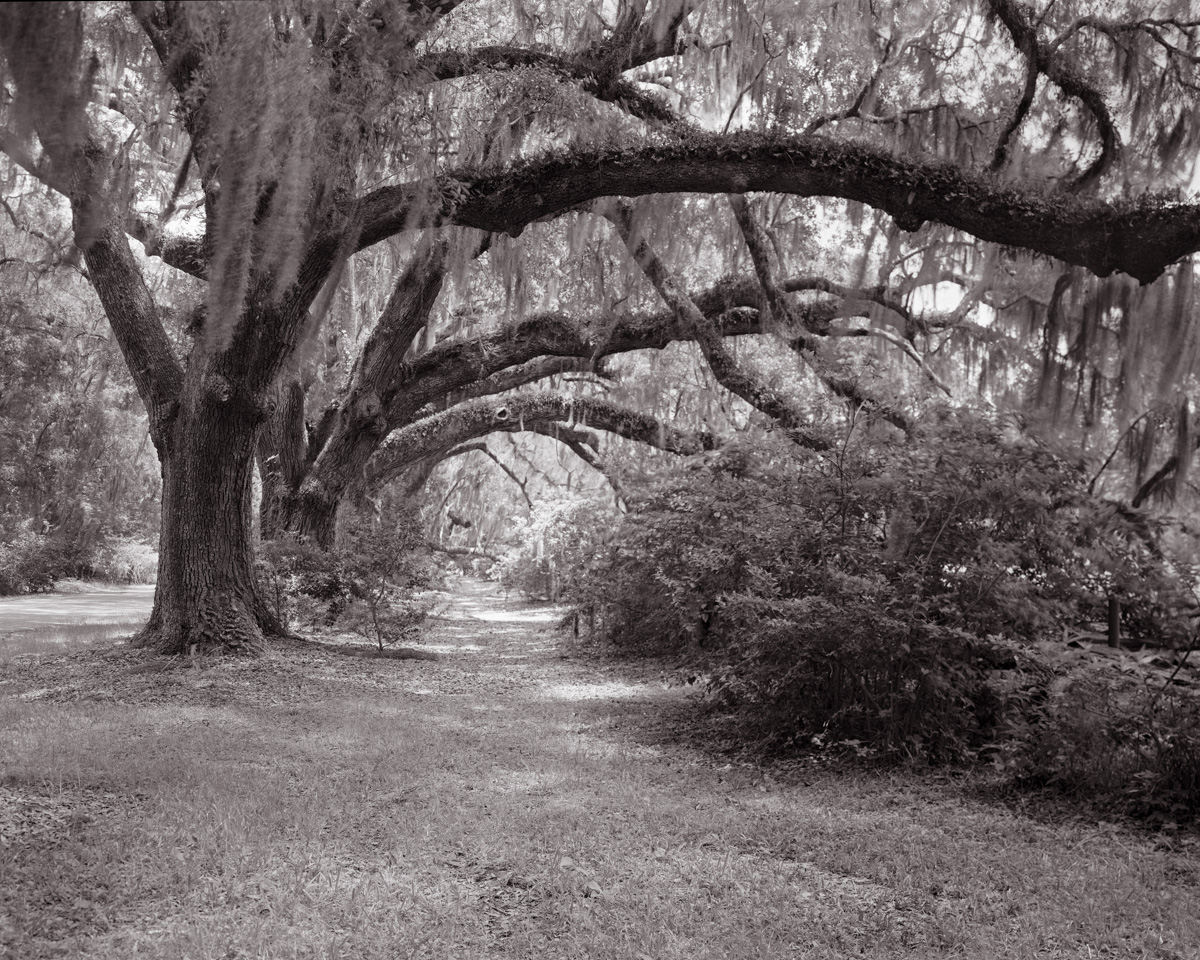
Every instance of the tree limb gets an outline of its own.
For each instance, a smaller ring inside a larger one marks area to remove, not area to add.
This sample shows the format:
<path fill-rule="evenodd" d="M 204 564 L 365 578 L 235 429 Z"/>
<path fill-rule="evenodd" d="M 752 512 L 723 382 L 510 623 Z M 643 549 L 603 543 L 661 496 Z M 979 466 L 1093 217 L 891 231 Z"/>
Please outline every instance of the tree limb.
<path fill-rule="evenodd" d="M 635 117 L 658 125 L 669 125 L 681 122 L 678 114 L 658 97 L 642 90 L 633 82 L 619 78 L 603 79 L 597 75 L 595 63 L 577 58 L 524 47 L 488 46 L 467 52 L 441 51 L 422 57 L 417 68 L 419 74 L 433 81 L 455 79 L 487 71 L 501 71 L 525 68 L 540 68 L 551 72 L 560 78 L 578 83 L 582 90 L 598 100 L 612 103 Z"/>
<path fill-rule="evenodd" d="M 169 235 L 161 231 L 159 224 L 149 217 L 132 213 L 125 224 L 128 235 L 143 244 L 147 256 L 156 257 L 168 265 L 198 279 L 208 280 L 208 259 L 202 238 Z"/>
<path fill-rule="evenodd" d="M 552 355 L 535 358 L 527 362 L 498 371 L 438 400 L 438 404 L 444 408 L 471 399 L 504 393 L 540 380 L 569 373 L 586 373 L 601 377 L 606 376 L 590 358 Z M 418 411 L 418 416 L 427 415 L 437 411 L 428 408 Z"/>
<path fill-rule="evenodd" d="M 203 75 L 206 63 L 206 53 L 200 40 L 189 31 L 187 14 L 183 3 L 173 0 L 160 4 L 151 0 L 134 0 L 130 5 L 132 14 L 145 34 L 163 68 L 167 81 L 176 92 L 178 107 L 190 140 L 194 156 L 201 171 L 201 181 L 207 185 L 212 173 L 210 160 L 206 155 L 207 135 L 210 122 L 207 106 L 206 88 Z"/>
<path fill-rule="evenodd" d="M 993 173 L 998 172 L 1003 168 L 1009 157 L 1011 139 L 1027 116 L 1036 94 L 1037 82 L 1040 72 L 1036 36 L 1035 30 L 1012 32 L 1013 42 L 1025 58 L 1026 64 L 1026 77 L 1020 98 L 1014 108 L 1013 113 L 999 133 L 989 168 Z"/>
<path fill-rule="evenodd" d="M 784 138 L 739 132 L 730 136 L 694 135 L 686 143 L 576 152 L 538 159 L 496 175 L 459 170 L 434 180 L 382 188 L 363 197 L 357 204 L 357 249 L 365 248 L 401 231 L 450 223 L 516 235 L 533 222 L 557 216 L 599 198 L 671 193 L 740 193 L 763 191 L 800 196 L 829 196 L 858 201 L 890 214 L 902 229 L 914 231 L 925 221 L 943 223 L 980 239 L 1050 255 L 1104 277 L 1118 270 L 1148 284 L 1178 259 L 1200 249 L 1200 204 L 1149 200 L 1133 205 L 1117 205 L 1083 197 L 1029 193 L 950 163 L 893 156 L 863 144 L 838 142 L 819 136 Z"/>
<path fill-rule="evenodd" d="M 199 279 L 207 279 L 207 259 L 203 251 L 203 240 L 195 238 L 170 237 L 160 234 L 154 221 L 148 217 L 131 212 L 126 222 L 126 232 L 145 246 L 147 256 L 156 256 L 171 266 Z M 0 150 L 14 163 L 46 186 L 65 197 L 70 197 L 70 184 L 68 179 L 59 175 L 46 163 L 38 163 L 24 147 L 20 139 L 9 131 L 0 129 Z"/>
<path fill-rule="evenodd" d="M 621 73 L 677 52 L 678 31 L 697 4 L 694 0 L 669 0 L 656 5 L 650 16 L 644 19 L 645 4 L 631 4 L 625 8 L 625 15 L 608 37 L 585 50 L 572 54 L 508 45 L 482 47 L 468 52 L 440 51 L 426 55 L 417 64 L 417 73 L 434 81 L 459 78 L 487 70 L 505 70 L 536 67 L 548 70 L 565 79 L 579 83 L 583 90 L 598 100 L 612 103 L 634 116 L 658 125 L 675 125 L 681 122 L 677 113 L 656 96 L 644 92 L 635 83 L 623 78 Z"/>
<path fill-rule="evenodd" d="M 481 452 L 495 463 L 513 482 L 519 489 L 528 506 L 533 507 L 533 502 L 528 493 L 527 488 L 528 480 L 522 481 L 508 465 L 501 461 L 485 442 L 462 444 L 447 453 L 445 459 L 471 452 Z"/>
<path fill-rule="evenodd" d="M 50 166 L 44 163 L 39 163 L 28 151 L 23 141 L 15 134 L 8 130 L 0 129 L 0 151 L 7 155 L 11 161 L 46 186 L 64 196 L 68 195 L 70 187 L 69 180 L 59 174 Z"/>
<path fill-rule="evenodd" d="M 775 281 L 773 268 L 762 228 L 743 196 L 733 195 L 729 199 L 769 307 L 777 322 L 791 323 L 791 311 Z M 830 373 L 828 361 L 821 356 L 819 348 L 810 337 L 801 337 L 790 340 L 793 347 L 806 361 L 816 375 L 837 394 L 852 401 L 856 406 L 867 405 L 883 412 L 885 418 L 907 432 L 911 429 L 911 419 L 892 406 L 871 398 L 852 379 Z M 863 332 L 875 335 L 897 346 L 914 361 L 926 376 L 948 395 L 949 390 L 929 368 L 911 344 L 885 330 Z M 830 329 L 829 335 L 854 335 L 859 332 L 844 331 L 836 334 Z"/>
<path fill-rule="evenodd" d="M 1155 473 L 1142 483 L 1136 492 L 1130 503 L 1132 508 L 1137 509 L 1144 505 L 1171 477 L 1178 469 L 1180 463 L 1178 453 L 1171 455 Z M 1198 437 L 1192 450 L 1200 450 L 1200 437 Z"/>
<path fill-rule="evenodd" d="M 1080 101 L 1095 119 L 1101 141 L 1101 153 L 1071 185 L 1071 190 L 1080 191 L 1095 183 L 1107 172 L 1120 153 L 1120 138 L 1114 119 L 1100 91 L 1084 80 L 1080 73 L 1056 55 L 1057 45 L 1044 45 L 1037 38 L 1037 22 L 1032 9 L 1017 0 L 988 0 L 991 10 L 1006 27 L 1017 47 L 1026 57 L 1030 67 L 1021 101 L 1018 105 L 1018 114 L 998 145 L 992 164 L 992 170 L 999 169 L 1007 152 L 1007 139 L 1022 118 L 1029 105 L 1038 74 L 1044 75 L 1067 95 Z"/>
<path fill-rule="evenodd" d="M 519 432 L 540 423 L 562 422 L 590 426 L 673 453 L 686 454 L 714 449 L 716 439 L 706 431 L 690 432 L 677 429 L 643 413 L 600 399 L 541 391 L 498 398 L 492 397 L 468 401 L 449 410 L 427 417 L 391 434 L 367 467 L 367 485 L 376 488 L 396 476 L 408 466 L 428 456 L 437 456 L 468 440 L 496 432 Z"/>
<path fill-rule="evenodd" d="M 760 224 L 750 208 L 744 195 L 732 194 L 727 197 L 745 242 L 767 306 L 776 323 L 787 324 L 792 320 L 788 303 L 783 298 L 774 278 L 774 271 L 767 248 L 767 241 Z"/>
<path fill-rule="evenodd" d="M 815 449 L 828 449 L 828 441 L 812 432 L 810 426 L 785 398 L 742 367 L 725 346 L 723 336 L 691 299 L 645 239 L 635 232 L 631 209 L 627 203 L 609 203 L 601 207 L 602 214 L 611 222 L 633 258 L 687 331 L 700 347 L 716 379 L 727 389 L 783 426 L 796 443 Z"/>
<path fill-rule="evenodd" d="M 600 455 L 596 436 L 592 432 L 555 422 L 534 425 L 533 432 L 550 437 L 567 448 L 586 465 L 604 477 L 615 494 L 620 498 L 623 494 L 621 484 L 610 467 Z"/>
<path fill-rule="evenodd" d="M 885 329 L 867 327 L 869 328 L 853 328 L 845 330 L 830 330 L 829 337 L 871 337 L 881 339 L 897 348 L 916 364 L 924 376 L 939 390 L 947 396 L 951 396 L 951 389 L 927 363 L 925 359 L 908 340 Z M 906 430 L 911 426 L 911 422 L 907 417 L 903 417 L 903 423 L 897 423 L 894 419 L 890 421 Z"/>

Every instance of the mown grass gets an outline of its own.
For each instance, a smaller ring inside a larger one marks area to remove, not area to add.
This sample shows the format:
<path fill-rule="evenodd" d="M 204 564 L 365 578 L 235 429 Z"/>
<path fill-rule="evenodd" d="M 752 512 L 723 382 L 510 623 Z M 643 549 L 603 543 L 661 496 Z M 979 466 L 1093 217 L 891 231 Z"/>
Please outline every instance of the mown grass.
<path fill-rule="evenodd" d="M 119 638 L 128 637 L 141 627 L 144 621 L 129 621 L 104 624 L 83 623 L 43 626 L 8 632 L 0 632 L 0 666 L 5 666 L 16 657 L 37 654 L 51 654 L 109 644 Z"/>
<path fill-rule="evenodd" d="M 896 956 L 1027 957 L 1192 957 L 1200 943 L 1200 876 L 1184 850 L 1112 827 L 1048 825 L 899 779 L 833 775 L 788 786 L 752 768 L 715 766 L 700 756 L 642 744 L 614 727 L 611 699 L 582 700 L 590 685 L 472 683 L 466 672 L 439 688 L 441 664 L 347 661 L 337 677 L 292 671 L 284 664 L 243 677 L 219 665 L 196 673 L 217 684 L 262 684 L 260 692 L 293 687 L 277 704 L 247 697 L 209 706 L 181 703 L 45 703 L 0 694 L 0 947 L 19 957 L 377 957 L 700 958 Z M 345 674 L 360 670 L 367 684 L 350 684 Z"/>

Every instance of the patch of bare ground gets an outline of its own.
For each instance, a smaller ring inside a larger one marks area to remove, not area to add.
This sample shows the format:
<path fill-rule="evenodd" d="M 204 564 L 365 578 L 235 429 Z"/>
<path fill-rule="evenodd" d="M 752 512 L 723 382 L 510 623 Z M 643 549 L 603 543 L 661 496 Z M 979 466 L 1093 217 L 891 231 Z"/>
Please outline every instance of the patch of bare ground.
<path fill-rule="evenodd" d="M 344 655 L 314 643 L 282 644 L 263 660 L 165 660 L 98 638 L 0 658 L 0 951 L 16 957 L 682 958 L 901 956 L 1022 957 L 1193 957 L 1200 942 L 1200 895 L 1194 851 L 1105 825 L 1043 822 L 901 778 L 762 770 L 670 733 L 694 714 L 688 688 L 663 685 L 656 668 L 618 669 L 573 656 L 554 626 L 556 612 L 505 602 L 490 584 L 462 580 L 445 614 L 431 622 L 423 645 L 437 661 Z"/>

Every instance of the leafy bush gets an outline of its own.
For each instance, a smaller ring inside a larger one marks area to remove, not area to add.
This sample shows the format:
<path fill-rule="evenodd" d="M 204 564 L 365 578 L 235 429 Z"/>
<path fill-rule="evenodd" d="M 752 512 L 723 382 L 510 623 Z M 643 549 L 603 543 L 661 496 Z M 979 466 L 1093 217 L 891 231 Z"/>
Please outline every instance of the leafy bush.
<path fill-rule="evenodd" d="M 429 603 L 415 594 L 429 585 L 433 569 L 425 554 L 419 525 L 414 513 L 403 511 L 386 519 L 368 514 L 351 514 L 335 549 L 326 552 L 308 542 L 289 535 L 262 544 L 257 560 L 260 592 L 286 629 L 311 629 L 333 628 L 360 634 L 380 647 L 411 637 L 429 613 Z"/>
<path fill-rule="evenodd" d="M 611 498 L 592 495 L 550 495 L 539 502 L 528 520 L 516 523 L 517 547 L 499 563 L 499 578 L 506 588 L 516 590 L 529 599 L 556 602 L 582 595 L 588 566 L 595 554 L 612 534 L 614 515 Z"/>
<path fill-rule="evenodd" d="M 376 643 L 381 651 L 386 643 L 393 643 L 413 636 L 429 612 L 429 603 L 415 596 L 415 592 L 429 586 L 433 570 L 424 551 L 424 539 L 414 513 L 393 518 L 389 521 L 357 513 L 346 527 L 343 544 L 338 551 L 339 575 L 348 588 L 349 598 L 341 622 L 351 630 Z"/>
<path fill-rule="evenodd" d="M 988 643 L 975 637 L 952 612 L 951 583 L 928 584 L 886 534 L 894 492 L 873 460 L 831 462 L 780 446 L 763 455 L 751 449 L 730 449 L 696 462 L 688 475 L 665 478 L 636 500 L 616 544 L 599 563 L 588 601 L 599 609 L 607 636 L 621 649 L 651 653 L 681 653 L 708 672 L 710 690 L 721 700 L 745 712 L 746 728 L 778 744 L 852 742 L 870 749 L 947 756 L 967 750 L 983 721 Z"/>
<path fill-rule="evenodd" d="M 6 542 L 0 540 L 0 596 L 51 591 L 59 579 L 91 574 L 90 559 L 77 541 L 60 535 L 47 535 L 21 529 L 8 537 Z"/>
<path fill-rule="evenodd" d="M 946 759 L 974 757 L 1006 735 L 1020 698 L 1007 698 L 995 682 L 997 667 L 1011 668 L 1024 645 L 1088 618 L 1118 582 L 1128 599 L 1145 601 L 1172 576 L 1168 564 L 1151 562 L 1121 517 L 1099 524 L 1080 471 L 1028 440 L 1008 435 L 1001 424 L 966 411 L 937 416 L 913 441 L 892 445 L 861 431 L 833 452 L 812 453 L 782 442 L 730 446 L 656 480 L 629 498 L 631 508 L 611 545 L 599 551 L 578 595 L 579 604 L 597 610 L 607 639 L 628 654 L 675 654 L 707 674 L 713 697 L 742 711 L 745 730 L 775 745 L 851 744 L 858 752 Z"/>
<path fill-rule="evenodd" d="M 37 592 L 51 588 L 56 578 L 51 574 L 43 560 L 46 544 L 44 537 L 28 531 L 20 531 L 6 543 L 0 543 L 0 595 L 10 595 Z"/>
<path fill-rule="evenodd" d="M 275 539 L 260 543 L 256 558 L 256 571 L 260 594 L 284 628 L 291 630 L 323 623 L 329 618 L 329 605 L 342 596 L 342 587 L 337 578 L 337 557 L 335 553 L 323 551 L 307 540 L 287 532 Z M 339 611 L 334 608 L 334 620 Z"/>
<path fill-rule="evenodd" d="M 1089 656 L 1060 644 L 1042 643 L 1022 660 L 1022 668 L 1007 678 L 1009 701 L 1024 708 L 1010 712 L 1006 738 L 998 747 L 996 761 L 1015 783 L 1081 798 L 1161 823 L 1200 817 L 1200 695 L 1176 684 L 1177 673 L 1168 665 L 1155 668 L 1153 656 L 1141 658 Z"/>
<path fill-rule="evenodd" d="M 157 572 L 158 552 L 153 546 L 132 538 L 124 537 L 115 537 L 107 540 L 97 549 L 93 564 L 94 575 L 109 582 L 131 584 L 149 584 L 155 581 Z"/>

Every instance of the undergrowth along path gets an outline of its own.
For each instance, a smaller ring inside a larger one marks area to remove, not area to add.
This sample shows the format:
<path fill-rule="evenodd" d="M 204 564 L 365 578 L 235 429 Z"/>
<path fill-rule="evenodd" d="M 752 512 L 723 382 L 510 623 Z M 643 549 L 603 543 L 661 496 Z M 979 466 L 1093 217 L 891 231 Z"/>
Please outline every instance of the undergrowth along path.
<path fill-rule="evenodd" d="M 662 734 L 692 710 L 684 689 L 663 687 L 655 669 L 639 673 L 569 656 L 552 610 L 505 602 L 494 585 L 465 579 L 426 635 L 437 662 L 343 657 L 318 644 L 287 644 L 262 660 L 170 660 L 102 641 L 70 651 L 17 655 L 3 663 L 0 693 L 0 952 L 19 957 L 609 958 L 892 957 L 1193 957 L 1200 942 L 1200 872 L 1190 845 L 1101 825 L 1044 824 L 906 779 L 811 773 L 786 782 L 696 747 L 665 743 Z"/>

